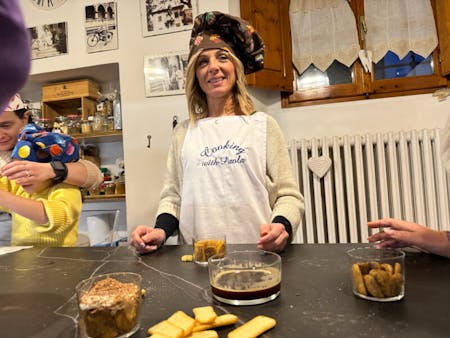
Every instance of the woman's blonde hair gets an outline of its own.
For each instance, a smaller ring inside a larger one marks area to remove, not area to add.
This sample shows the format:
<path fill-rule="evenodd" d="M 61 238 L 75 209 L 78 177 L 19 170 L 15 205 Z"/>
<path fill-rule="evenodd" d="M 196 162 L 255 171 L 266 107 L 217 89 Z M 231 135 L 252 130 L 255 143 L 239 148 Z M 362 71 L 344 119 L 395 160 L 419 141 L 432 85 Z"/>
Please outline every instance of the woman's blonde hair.
<path fill-rule="evenodd" d="M 202 90 L 196 77 L 196 65 L 199 57 L 203 50 L 201 50 L 192 56 L 187 66 L 186 81 L 186 93 L 188 105 L 189 117 L 191 124 L 195 124 L 197 120 L 207 117 L 209 115 L 208 110 L 206 94 Z M 242 62 L 232 53 L 229 53 L 232 61 L 235 67 L 236 82 L 233 89 L 234 93 L 233 99 L 235 104 L 245 116 L 254 113 L 254 105 L 248 93 L 246 85 L 246 79 Z"/>

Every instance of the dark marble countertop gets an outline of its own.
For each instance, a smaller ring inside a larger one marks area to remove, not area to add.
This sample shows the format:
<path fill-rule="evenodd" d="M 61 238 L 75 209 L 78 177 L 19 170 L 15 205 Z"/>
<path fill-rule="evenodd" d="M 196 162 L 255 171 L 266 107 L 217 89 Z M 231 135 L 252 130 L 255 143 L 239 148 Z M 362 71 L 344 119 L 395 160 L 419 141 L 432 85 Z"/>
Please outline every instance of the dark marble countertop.
<path fill-rule="evenodd" d="M 141 327 L 133 337 L 147 337 L 147 328 L 168 317 L 177 310 L 182 310 L 192 316 L 192 308 L 212 304 L 218 314 L 231 313 L 238 315 L 240 324 L 260 314 L 277 319 L 276 327 L 261 337 L 267 338 L 326 337 L 390 337 L 427 338 L 448 337 L 450 333 L 449 311 L 450 307 L 450 260 L 432 255 L 408 252 L 406 258 L 406 291 L 404 300 L 388 303 L 378 303 L 357 298 L 352 293 L 349 266 L 345 250 L 355 246 L 350 244 L 322 244 L 318 245 L 291 245 L 282 255 L 282 284 L 280 297 L 268 303 L 243 307 L 221 304 L 211 298 L 207 268 L 191 263 L 181 262 L 181 255 L 191 253 L 192 246 L 166 246 L 151 255 L 138 256 L 130 247 L 97 248 L 34 248 L 0 256 L 0 337 L 43 337 L 77 337 L 77 311 L 75 299 L 75 287 L 78 282 L 93 275 L 125 271 L 140 273 L 143 277 L 143 288 L 147 289 L 140 313 Z M 254 245 L 229 245 L 228 250 L 255 249 Z M 226 337 L 229 328 L 218 329 L 219 337 Z"/>

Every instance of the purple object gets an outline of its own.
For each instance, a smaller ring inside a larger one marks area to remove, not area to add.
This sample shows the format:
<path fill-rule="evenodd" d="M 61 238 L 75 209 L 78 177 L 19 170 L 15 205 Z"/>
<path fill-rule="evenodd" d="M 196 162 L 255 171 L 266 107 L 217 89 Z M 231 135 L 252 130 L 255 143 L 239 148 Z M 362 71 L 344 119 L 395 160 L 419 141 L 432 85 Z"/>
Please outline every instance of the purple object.
<path fill-rule="evenodd" d="M 21 9 L 18 0 L 0 0 L 0 114 L 8 103 L 12 96 L 20 90 L 26 82 L 30 71 L 31 51 L 30 37 L 23 18 Z"/>

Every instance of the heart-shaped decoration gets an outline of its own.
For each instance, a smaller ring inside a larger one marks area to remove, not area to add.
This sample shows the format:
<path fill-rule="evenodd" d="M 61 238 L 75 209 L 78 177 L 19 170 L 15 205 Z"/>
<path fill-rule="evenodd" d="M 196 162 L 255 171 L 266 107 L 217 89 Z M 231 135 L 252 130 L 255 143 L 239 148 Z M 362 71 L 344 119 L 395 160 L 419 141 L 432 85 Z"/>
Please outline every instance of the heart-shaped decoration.
<path fill-rule="evenodd" d="M 322 178 L 329 170 L 331 166 L 332 162 L 330 158 L 325 156 L 321 156 L 319 157 L 313 157 L 309 158 L 307 164 L 309 169 L 316 175 L 320 178 Z"/>

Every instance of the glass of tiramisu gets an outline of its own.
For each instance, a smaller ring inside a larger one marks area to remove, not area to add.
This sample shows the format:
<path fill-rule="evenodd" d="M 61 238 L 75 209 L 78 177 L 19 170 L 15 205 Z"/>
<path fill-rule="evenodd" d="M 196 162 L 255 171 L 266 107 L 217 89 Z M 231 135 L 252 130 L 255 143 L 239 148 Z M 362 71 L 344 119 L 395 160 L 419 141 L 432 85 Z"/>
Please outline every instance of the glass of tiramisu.
<path fill-rule="evenodd" d="M 79 317 L 80 337 L 105 338 L 130 337 L 139 327 L 139 310 L 142 294 L 141 288 L 142 278 L 139 274 L 128 272 L 120 272 L 94 276 L 84 280 L 79 283 L 76 288 L 80 316 Z"/>

